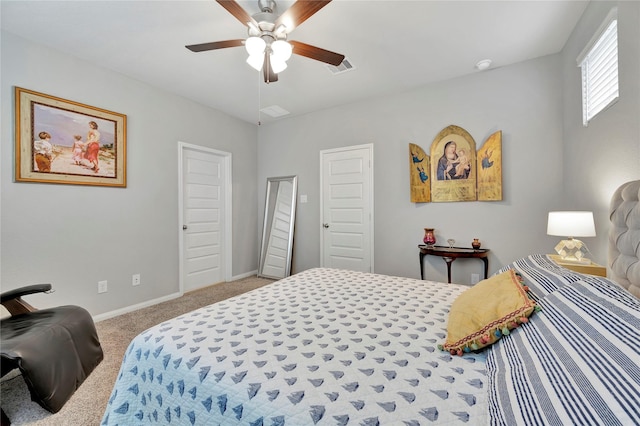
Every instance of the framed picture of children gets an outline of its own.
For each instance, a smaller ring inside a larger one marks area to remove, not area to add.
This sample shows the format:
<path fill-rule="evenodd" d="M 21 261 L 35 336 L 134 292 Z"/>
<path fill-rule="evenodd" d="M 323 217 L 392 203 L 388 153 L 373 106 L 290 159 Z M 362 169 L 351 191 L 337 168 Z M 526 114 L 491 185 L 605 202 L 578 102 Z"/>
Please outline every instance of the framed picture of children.
<path fill-rule="evenodd" d="M 470 134 L 462 128 L 454 125 L 450 125 L 438 133 L 431 146 L 431 199 L 435 202 L 468 201 L 473 201 L 477 200 L 476 187 L 476 143 Z"/>
<path fill-rule="evenodd" d="M 15 177 L 17 182 L 29 182 L 126 187 L 126 115 L 17 87 L 15 91 L 16 142 L 15 151 L 16 158 Z"/>

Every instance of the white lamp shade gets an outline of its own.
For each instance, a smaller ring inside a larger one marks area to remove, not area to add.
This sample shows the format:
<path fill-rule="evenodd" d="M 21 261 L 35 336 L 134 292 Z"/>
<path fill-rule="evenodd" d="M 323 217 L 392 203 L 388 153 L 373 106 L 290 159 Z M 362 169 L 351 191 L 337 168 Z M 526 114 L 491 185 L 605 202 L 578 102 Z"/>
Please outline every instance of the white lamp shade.
<path fill-rule="evenodd" d="M 270 62 L 272 70 L 275 74 L 277 74 L 283 71 L 287 68 L 287 63 L 283 60 L 282 60 L 275 55 L 271 54 Z"/>
<path fill-rule="evenodd" d="M 272 59 L 274 55 L 279 61 L 286 62 L 291 57 L 293 48 L 291 44 L 283 40 L 276 40 L 271 44 L 271 48 L 273 53 Z"/>
<path fill-rule="evenodd" d="M 246 39 L 245 43 L 245 47 L 250 56 L 254 56 L 261 55 L 265 50 L 266 46 L 266 42 L 262 38 L 253 36 Z"/>
<path fill-rule="evenodd" d="M 596 237 L 593 213 L 588 211 L 556 211 L 548 213 L 548 222 L 547 235 L 570 237 Z"/>
<path fill-rule="evenodd" d="M 254 55 L 250 55 L 247 59 L 246 62 L 252 67 L 258 71 L 260 71 L 262 68 L 264 60 L 264 54 L 258 54 Z"/>

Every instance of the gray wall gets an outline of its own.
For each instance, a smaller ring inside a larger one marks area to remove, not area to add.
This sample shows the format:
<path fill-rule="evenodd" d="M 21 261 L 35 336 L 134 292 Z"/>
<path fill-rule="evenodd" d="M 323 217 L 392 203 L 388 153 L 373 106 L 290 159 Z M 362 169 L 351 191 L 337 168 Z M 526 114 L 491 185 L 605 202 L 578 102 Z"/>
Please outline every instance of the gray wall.
<path fill-rule="evenodd" d="M 574 61 L 614 2 L 591 2 L 562 53 L 425 87 L 421 89 L 288 119 L 258 128 L 187 100 L 2 32 L 1 85 L 0 218 L 1 222 L 0 273 L 2 289 L 38 282 L 53 282 L 58 292 L 30 299 L 40 307 L 68 303 L 85 305 L 94 316 L 171 295 L 178 291 L 177 140 L 234 153 L 233 226 L 233 275 L 239 276 L 256 270 L 266 176 L 299 175 L 299 193 L 308 195 L 309 203 L 298 205 L 293 272 L 320 265 L 319 150 L 368 143 L 374 144 L 375 194 L 375 272 L 415 277 L 419 275 L 417 246 L 421 241 L 424 226 L 435 227 L 439 242 L 454 237 L 461 246 L 478 237 L 491 251 L 490 272 L 515 259 L 533 252 L 550 253 L 558 238 L 545 236 L 547 211 L 558 209 L 587 209 L 595 211 L 598 237 L 586 240 L 597 262 L 606 263 L 607 204 L 615 187 L 628 180 L 640 179 L 640 2 L 619 2 L 621 100 L 585 128 L 581 124 L 579 71 Z M 13 85 L 128 114 L 128 185 L 126 189 L 19 183 L 13 181 Z M 478 148 L 493 131 L 503 131 L 504 202 L 413 203 L 409 199 L 408 143 L 415 143 L 427 150 L 439 130 L 451 124 L 463 127 L 474 137 Z M 480 262 L 458 260 L 454 265 L 453 281 L 465 283 L 480 270 Z M 440 259 L 428 258 L 425 271 L 430 279 L 446 280 L 446 267 Z M 97 295 L 97 280 L 109 280 L 109 293 Z M 142 273 L 143 285 L 133 288 L 130 282 L 132 273 Z"/>
<path fill-rule="evenodd" d="M 640 179 L 640 2 L 591 2 L 563 50 L 564 130 L 564 155 L 566 159 L 563 184 L 568 206 L 577 209 L 594 210 L 599 245 L 604 245 L 609 226 L 608 207 L 612 194 L 619 185 L 627 181 Z M 581 89 L 581 74 L 575 60 L 603 21 L 611 8 L 618 5 L 619 65 L 620 98 L 617 102 L 594 118 L 586 128 L 582 124 Z M 606 251 L 598 259 L 606 261 Z"/>
<path fill-rule="evenodd" d="M 492 251 L 489 259 L 490 272 L 516 258 L 534 252 L 547 252 L 552 249 L 554 240 L 545 235 L 546 213 L 561 201 L 562 151 L 562 109 L 561 62 L 558 54 L 424 87 L 419 90 L 367 101 L 286 120 L 261 128 L 259 144 L 259 180 L 278 173 L 299 175 L 299 194 L 307 194 L 309 203 L 298 204 L 294 258 L 296 271 L 318 266 L 320 261 L 320 213 L 319 150 L 371 142 L 374 147 L 374 168 L 375 272 L 419 278 L 418 244 L 422 242 L 425 227 L 435 227 L 437 239 L 442 243 L 453 237 L 459 246 L 469 246 L 473 238 L 478 238 Z M 503 202 L 411 203 L 409 190 L 408 143 L 416 143 L 428 152 L 435 136 L 451 123 L 462 127 L 470 133 L 479 148 L 489 135 L 498 130 L 503 132 Z M 470 274 L 481 271 L 481 262 L 460 260 L 453 264 L 453 282 L 470 283 Z M 426 257 L 425 272 L 429 279 L 446 281 L 446 268 L 442 259 Z"/>
<path fill-rule="evenodd" d="M 581 123 L 580 75 L 575 59 L 615 2 L 596 2 L 590 5 L 563 52 L 557 54 L 432 85 L 413 91 L 332 109 L 263 126 L 259 135 L 259 185 L 269 176 L 295 174 L 299 175 L 299 193 L 308 195 L 309 203 L 298 204 L 294 259 L 294 272 L 320 265 L 320 213 L 319 150 L 368 143 L 374 144 L 375 250 L 375 272 L 419 278 L 417 243 L 421 243 L 424 227 L 434 227 L 439 242 L 453 237 L 459 245 L 468 246 L 472 238 L 479 238 L 490 250 L 490 273 L 517 258 L 533 253 L 551 253 L 559 238 L 546 235 L 547 212 L 551 210 L 572 209 L 594 210 L 598 237 L 585 239 L 597 263 L 606 264 L 609 199 L 617 186 L 626 181 L 640 178 L 639 90 L 639 2 L 619 2 L 621 100 L 585 129 Z M 478 148 L 493 131 L 503 131 L 503 202 L 411 203 L 409 198 L 408 143 L 417 143 L 427 152 L 438 131 L 451 124 L 462 126 L 473 136 Z M 453 264 L 453 282 L 470 283 L 470 274 L 480 271 L 480 262 L 459 260 Z M 446 268 L 442 259 L 426 257 L 425 273 L 431 280 L 446 280 Z M 260 192 L 259 208 L 263 208 L 264 194 Z"/>
<path fill-rule="evenodd" d="M 33 296 L 30 300 L 39 306 L 66 304 L 83 305 L 95 316 L 178 293 L 178 140 L 233 153 L 233 276 L 243 275 L 257 270 L 257 186 L 256 126 L 118 74 L 3 32 L 1 58 L 2 123 L 1 172 L 1 282 L 4 289 L 40 282 L 54 283 L 56 293 L 45 296 Z M 122 113 L 127 115 L 127 188 L 96 187 L 13 182 L 14 139 L 13 86 L 21 87 Z M 109 292 L 97 295 L 98 280 L 108 280 Z M 132 288 L 130 276 L 135 273 L 141 273 L 142 285 Z"/>

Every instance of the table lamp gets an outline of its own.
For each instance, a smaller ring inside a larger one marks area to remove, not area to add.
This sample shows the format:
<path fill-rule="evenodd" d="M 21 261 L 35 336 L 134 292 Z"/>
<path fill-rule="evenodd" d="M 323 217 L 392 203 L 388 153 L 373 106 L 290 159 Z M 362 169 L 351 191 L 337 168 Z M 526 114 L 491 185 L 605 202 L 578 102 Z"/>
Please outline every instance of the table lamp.
<path fill-rule="evenodd" d="M 548 213 L 548 221 L 547 234 L 554 236 L 562 236 L 568 238 L 560 241 L 554 248 L 563 261 L 571 263 L 587 264 L 591 264 L 591 260 L 585 257 L 589 251 L 586 245 L 581 241 L 573 237 L 592 237 L 596 236 L 593 213 L 586 211 L 557 211 Z"/>

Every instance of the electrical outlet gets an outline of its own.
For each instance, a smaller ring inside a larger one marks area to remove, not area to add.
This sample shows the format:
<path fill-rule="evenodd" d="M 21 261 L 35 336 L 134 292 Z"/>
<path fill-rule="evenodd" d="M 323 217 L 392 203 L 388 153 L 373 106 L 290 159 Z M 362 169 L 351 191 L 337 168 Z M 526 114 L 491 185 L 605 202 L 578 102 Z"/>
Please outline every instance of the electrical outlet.
<path fill-rule="evenodd" d="M 104 281 L 99 281 L 98 284 L 98 293 L 104 293 L 108 291 L 108 283 L 105 279 Z"/>
<path fill-rule="evenodd" d="M 471 284 L 473 285 L 478 283 L 479 281 L 479 274 L 471 274 Z"/>
<path fill-rule="evenodd" d="M 132 284 L 133 286 L 137 286 L 141 284 L 141 275 L 139 274 L 136 274 L 132 275 Z"/>

